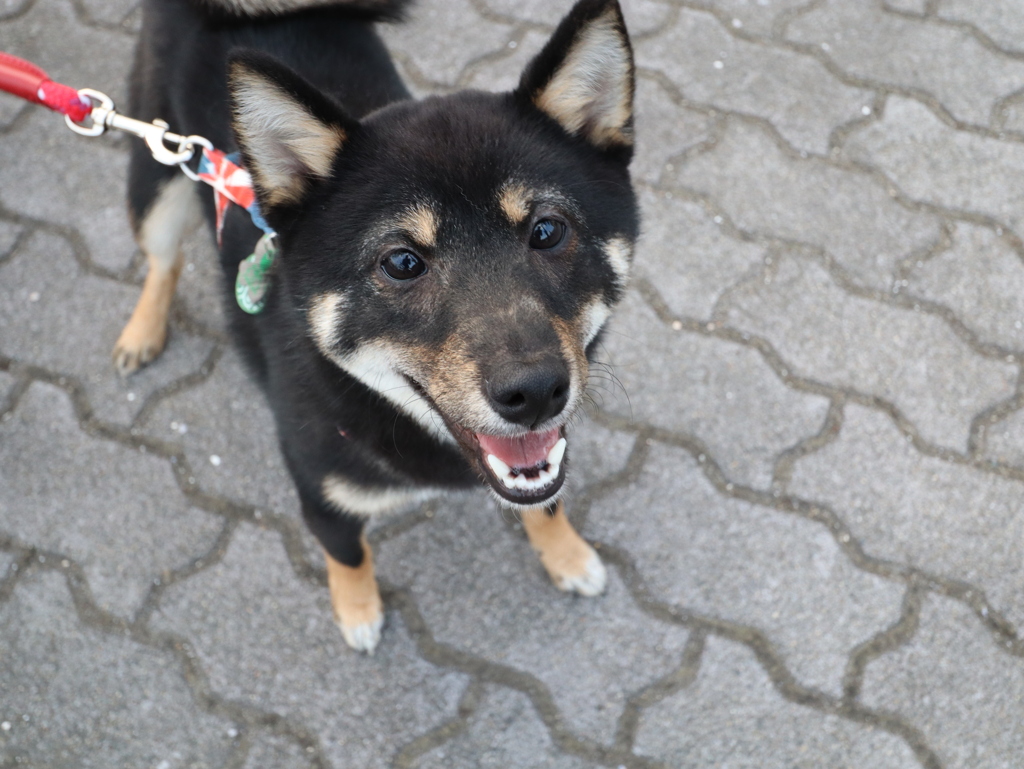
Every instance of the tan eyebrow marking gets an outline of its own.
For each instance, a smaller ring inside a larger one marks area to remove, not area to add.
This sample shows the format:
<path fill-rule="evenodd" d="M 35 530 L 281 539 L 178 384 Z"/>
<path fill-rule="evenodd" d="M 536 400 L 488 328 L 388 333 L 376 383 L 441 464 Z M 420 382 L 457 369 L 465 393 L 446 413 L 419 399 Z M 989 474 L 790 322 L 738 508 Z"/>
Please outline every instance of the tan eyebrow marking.
<path fill-rule="evenodd" d="M 438 227 L 438 218 L 432 209 L 423 203 L 412 208 L 397 219 L 397 225 L 408 232 L 419 245 L 430 247 L 435 246 Z"/>
<path fill-rule="evenodd" d="M 528 216 L 530 208 L 530 198 L 528 190 L 522 185 L 517 183 L 506 183 L 499 192 L 499 202 L 503 211 L 513 224 L 519 224 Z"/>

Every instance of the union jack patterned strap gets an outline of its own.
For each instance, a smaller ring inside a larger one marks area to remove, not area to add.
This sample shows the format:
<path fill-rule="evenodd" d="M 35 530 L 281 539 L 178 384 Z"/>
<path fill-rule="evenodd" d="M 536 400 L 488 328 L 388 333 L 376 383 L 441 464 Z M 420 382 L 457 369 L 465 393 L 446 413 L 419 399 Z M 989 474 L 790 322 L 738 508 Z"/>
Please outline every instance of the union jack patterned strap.
<path fill-rule="evenodd" d="M 218 150 L 204 148 L 198 169 L 198 175 L 200 180 L 213 187 L 215 194 L 217 241 L 220 246 L 224 217 L 229 203 L 234 203 L 248 211 L 254 224 L 266 233 L 274 232 L 261 216 L 253 188 L 250 174 L 238 164 L 240 160 L 238 153 L 226 154 Z"/>

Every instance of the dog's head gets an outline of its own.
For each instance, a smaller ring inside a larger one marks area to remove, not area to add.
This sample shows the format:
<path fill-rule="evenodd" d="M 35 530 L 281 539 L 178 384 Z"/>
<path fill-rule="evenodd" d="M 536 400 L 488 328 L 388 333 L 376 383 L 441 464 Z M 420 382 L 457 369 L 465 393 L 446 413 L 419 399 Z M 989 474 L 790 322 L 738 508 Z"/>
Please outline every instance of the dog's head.
<path fill-rule="evenodd" d="M 564 482 L 565 426 L 581 404 L 588 381 L 588 357 L 627 280 L 639 218 L 627 168 L 632 151 L 633 61 L 621 12 L 615 0 L 583 0 L 571 11 L 511 94 L 466 93 L 395 103 L 356 122 L 341 107 L 271 59 L 253 54 L 237 54 L 230 65 L 235 131 L 265 216 L 283 240 L 281 290 L 302 314 L 320 353 L 442 438 L 455 440 L 494 491 L 509 504 L 534 506 L 554 499 Z"/>

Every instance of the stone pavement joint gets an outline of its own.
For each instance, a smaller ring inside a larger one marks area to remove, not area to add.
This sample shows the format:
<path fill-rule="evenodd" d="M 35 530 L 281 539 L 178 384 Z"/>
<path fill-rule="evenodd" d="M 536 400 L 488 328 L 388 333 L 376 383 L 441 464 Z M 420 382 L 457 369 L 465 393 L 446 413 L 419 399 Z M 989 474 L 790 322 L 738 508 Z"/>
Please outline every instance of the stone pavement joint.
<path fill-rule="evenodd" d="M 920 613 L 925 593 L 924 585 L 919 582 L 911 580 L 905 593 L 900 618 L 893 624 L 859 646 L 851 653 L 848 665 L 844 674 L 842 687 L 844 700 L 855 703 L 860 696 L 863 685 L 864 671 L 871 661 L 908 643 L 917 631 L 920 623 Z"/>

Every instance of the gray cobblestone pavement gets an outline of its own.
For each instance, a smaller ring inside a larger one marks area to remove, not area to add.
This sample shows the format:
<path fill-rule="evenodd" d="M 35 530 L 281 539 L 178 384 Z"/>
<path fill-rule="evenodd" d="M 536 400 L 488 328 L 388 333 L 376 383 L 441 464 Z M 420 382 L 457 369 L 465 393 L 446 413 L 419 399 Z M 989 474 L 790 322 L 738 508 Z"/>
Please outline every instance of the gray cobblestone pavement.
<path fill-rule="evenodd" d="M 602 353 L 619 381 L 596 388 L 589 421 L 577 428 L 571 518 L 611 565 L 607 595 L 577 600 L 552 588 L 515 521 L 481 492 L 444 500 L 381 523 L 372 531 L 387 610 L 387 633 L 373 658 L 350 652 L 331 622 L 324 572 L 276 449 L 270 416 L 224 337 L 209 235 L 191 238 L 168 348 L 158 363 L 124 383 L 115 376 L 108 353 L 136 298 L 143 267 L 123 211 L 127 140 L 75 138 L 54 115 L 0 96 L 0 768 L 285 769 L 394 767 L 965 768 L 1020 767 L 1024 750 L 1024 207 L 1024 8 L 1018 0 L 637 0 L 623 4 L 637 45 L 639 149 L 634 168 L 646 220 L 634 280 Z M 421 0 L 410 24 L 384 32 L 415 93 L 510 86 L 570 0 Z M 0 0 L 0 48 L 33 60 L 62 82 L 101 89 L 122 101 L 138 17 L 135 0 Z"/>

